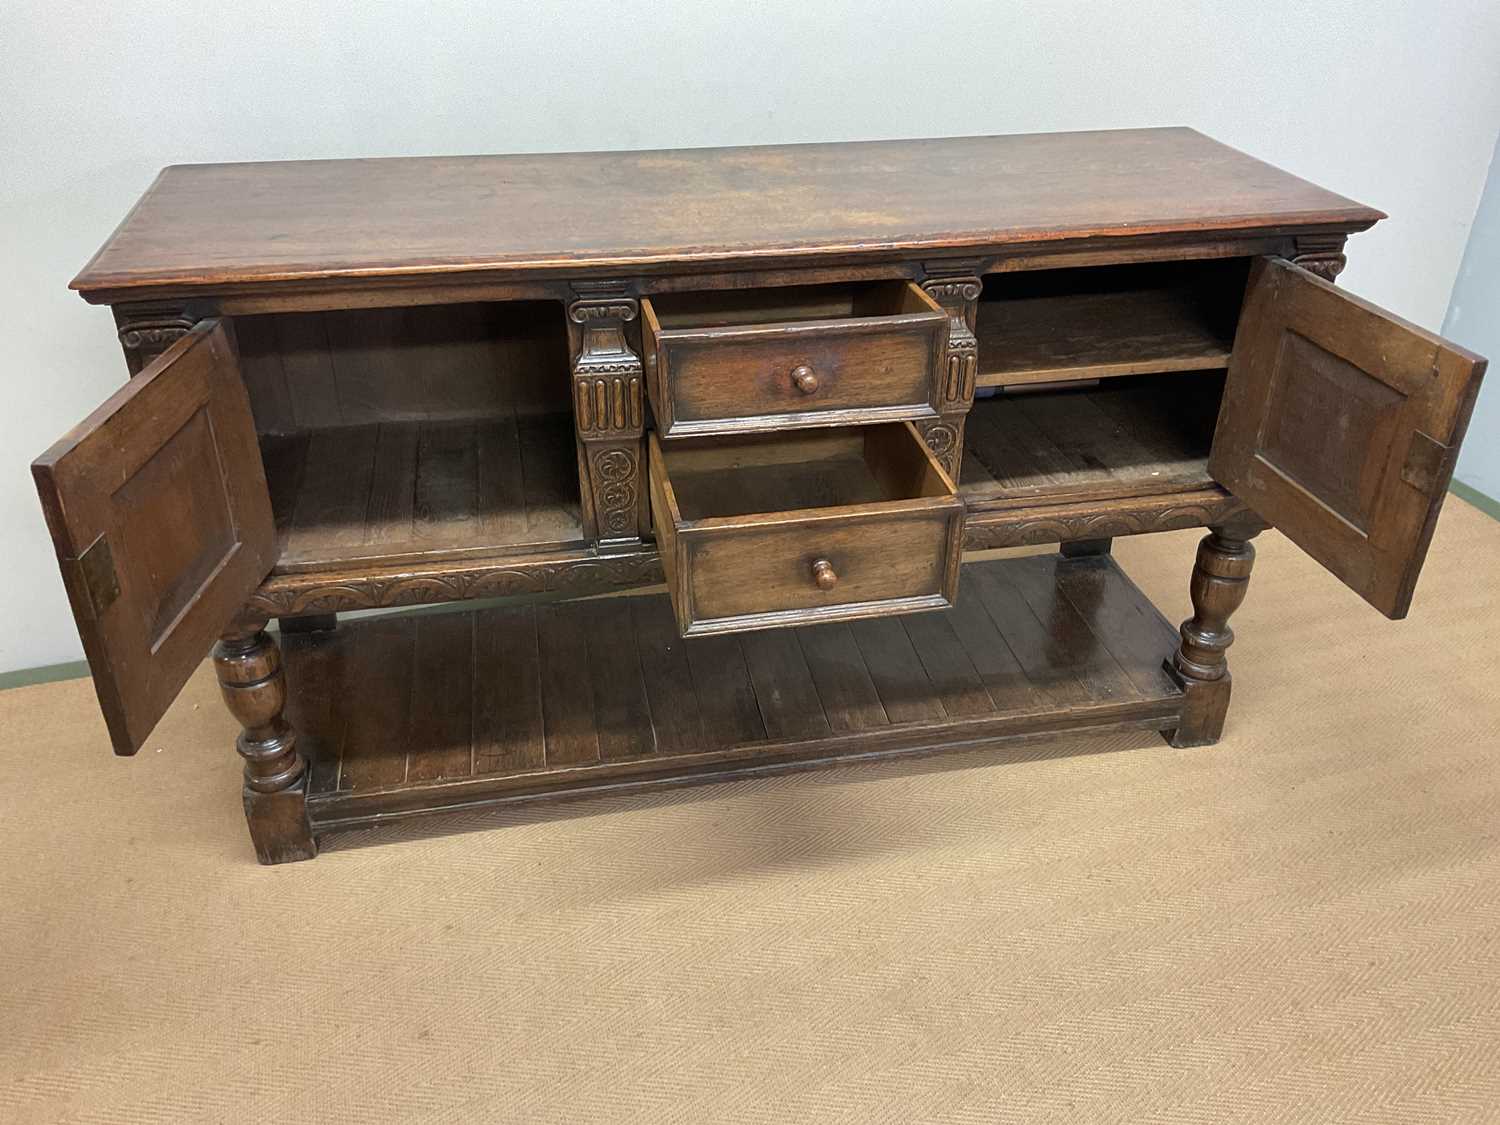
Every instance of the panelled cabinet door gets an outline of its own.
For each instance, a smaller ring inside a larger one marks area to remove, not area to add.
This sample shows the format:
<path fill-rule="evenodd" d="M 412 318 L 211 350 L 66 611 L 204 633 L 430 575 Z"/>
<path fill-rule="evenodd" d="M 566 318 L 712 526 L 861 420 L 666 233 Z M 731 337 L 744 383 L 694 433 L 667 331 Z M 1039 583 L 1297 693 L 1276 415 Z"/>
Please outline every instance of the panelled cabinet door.
<path fill-rule="evenodd" d="M 1406 616 L 1486 361 L 1339 289 L 1286 261 L 1266 258 L 1253 264 L 1209 462 L 1209 474 L 1389 618 Z"/>
<path fill-rule="evenodd" d="M 228 328 L 221 321 L 203 321 L 32 464 L 33 472 L 115 752 L 132 755 L 141 745 L 215 640 L 274 564 L 274 523 L 253 421 Z"/>

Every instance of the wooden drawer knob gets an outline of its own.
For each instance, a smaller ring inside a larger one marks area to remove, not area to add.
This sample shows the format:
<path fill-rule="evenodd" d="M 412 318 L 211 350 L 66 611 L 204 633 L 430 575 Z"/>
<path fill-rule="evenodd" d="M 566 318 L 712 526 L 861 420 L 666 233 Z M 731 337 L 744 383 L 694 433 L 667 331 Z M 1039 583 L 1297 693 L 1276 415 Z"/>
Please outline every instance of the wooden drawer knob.
<path fill-rule="evenodd" d="M 819 588 L 826 591 L 834 588 L 838 580 L 838 576 L 831 562 L 825 559 L 818 559 L 812 565 L 812 573 L 814 580 Z"/>
<path fill-rule="evenodd" d="M 819 384 L 817 375 L 810 366 L 804 365 L 795 366 L 791 373 L 791 380 L 796 389 L 805 395 L 810 395 L 816 392 Z"/>

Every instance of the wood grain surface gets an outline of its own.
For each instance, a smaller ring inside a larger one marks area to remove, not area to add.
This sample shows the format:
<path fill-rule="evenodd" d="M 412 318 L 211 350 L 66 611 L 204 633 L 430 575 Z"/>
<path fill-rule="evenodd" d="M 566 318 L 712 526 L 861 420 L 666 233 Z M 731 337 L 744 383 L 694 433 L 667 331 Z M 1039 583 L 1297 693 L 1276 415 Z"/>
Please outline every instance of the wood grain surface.
<path fill-rule="evenodd" d="M 1055 240 L 1237 230 L 1366 229 L 1383 214 L 1311 184 L 1186 128 L 1156 129 L 688 150 L 186 165 L 167 168 L 72 285 L 83 292 L 171 286 L 206 288 L 252 282 L 408 278 L 502 270 L 523 272 L 706 267 L 797 260 L 846 250 L 863 256 L 1027 245 Z"/>

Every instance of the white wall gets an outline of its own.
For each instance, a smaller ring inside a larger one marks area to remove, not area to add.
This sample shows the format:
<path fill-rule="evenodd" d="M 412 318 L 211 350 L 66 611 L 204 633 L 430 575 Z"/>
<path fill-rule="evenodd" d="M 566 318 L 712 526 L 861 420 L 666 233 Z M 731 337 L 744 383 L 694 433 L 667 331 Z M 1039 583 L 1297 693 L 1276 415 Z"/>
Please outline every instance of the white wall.
<path fill-rule="evenodd" d="M 1187 124 L 1395 216 L 1355 242 L 1345 284 L 1432 328 L 1444 313 L 1500 122 L 1500 6 L 1492 0 L 1446 3 L 1416 0 L 1263 1 L 1259 4 L 938 2 L 899 4 L 850 0 L 772 0 L 732 5 L 693 0 L 598 3 L 492 0 L 423 4 L 266 0 L 212 6 L 178 0 L 132 5 L 5 0 L 0 5 L 0 304 L 5 320 L 0 363 L 0 523 L 7 573 L 0 585 L 0 671 L 74 659 L 80 652 L 27 471 L 28 461 L 108 394 L 124 377 L 108 311 L 87 307 L 64 287 L 165 163 L 311 157 L 705 145 Z"/>
<path fill-rule="evenodd" d="M 1444 335 L 1492 359 L 1470 426 L 1471 438 L 1463 446 L 1454 477 L 1494 500 L 1500 500 L 1500 141 L 1497 141 L 1485 188 L 1477 212 L 1443 328 Z"/>

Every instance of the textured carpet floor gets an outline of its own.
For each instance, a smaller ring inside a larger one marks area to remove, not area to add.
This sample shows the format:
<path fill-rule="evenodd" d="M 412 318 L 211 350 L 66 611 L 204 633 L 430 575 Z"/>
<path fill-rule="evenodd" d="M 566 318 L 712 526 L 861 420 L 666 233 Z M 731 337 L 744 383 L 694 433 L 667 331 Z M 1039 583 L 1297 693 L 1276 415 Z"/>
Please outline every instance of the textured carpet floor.
<path fill-rule="evenodd" d="M 948 757 L 455 820 L 341 837 L 312 864 L 257 868 L 242 827 L 231 725 L 205 667 L 139 758 L 113 759 L 86 681 L 0 692 L 0 1121 L 514 1122 L 1477 1121 L 1500 1118 L 1500 523 L 1450 498 L 1411 619 L 1389 624 L 1275 535 L 1265 535 L 1232 656 L 1237 688 L 1226 739 L 1215 749 L 1176 751 L 1147 734 L 1055 741 Z M 1124 566 L 1174 620 L 1183 616 L 1195 532 L 1118 542 Z"/>

